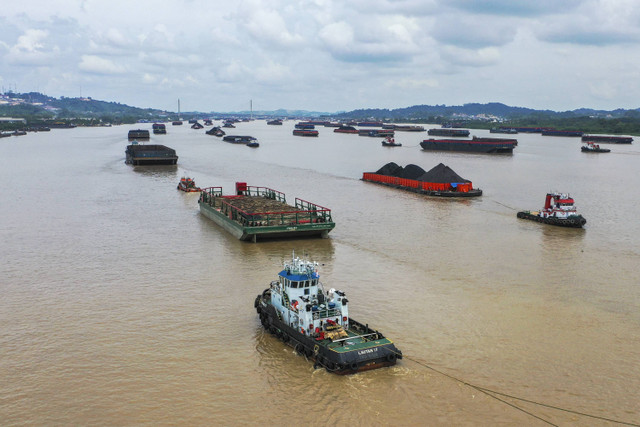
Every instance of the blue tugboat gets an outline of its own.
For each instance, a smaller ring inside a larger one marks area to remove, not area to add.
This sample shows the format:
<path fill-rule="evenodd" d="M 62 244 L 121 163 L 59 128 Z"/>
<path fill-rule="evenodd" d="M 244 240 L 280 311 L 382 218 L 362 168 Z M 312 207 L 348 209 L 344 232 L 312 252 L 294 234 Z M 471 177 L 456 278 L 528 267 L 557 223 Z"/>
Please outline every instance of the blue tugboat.
<path fill-rule="evenodd" d="M 398 359 L 402 359 L 402 352 L 378 331 L 349 317 L 348 310 L 348 301 L 344 292 L 332 288 L 326 291 L 319 279 L 318 263 L 298 258 L 293 253 L 292 260 L 284 263 L 284 268 L 278 275 L 278 280 L 272 281 L 267 289 L 257 296 L 254 304 L 264 328 L 287 344 L 295 348 L 297 353 L 315 361 L 314 367 L 323 367 L 329 372 L 343 375 L 395 365 Z"/>

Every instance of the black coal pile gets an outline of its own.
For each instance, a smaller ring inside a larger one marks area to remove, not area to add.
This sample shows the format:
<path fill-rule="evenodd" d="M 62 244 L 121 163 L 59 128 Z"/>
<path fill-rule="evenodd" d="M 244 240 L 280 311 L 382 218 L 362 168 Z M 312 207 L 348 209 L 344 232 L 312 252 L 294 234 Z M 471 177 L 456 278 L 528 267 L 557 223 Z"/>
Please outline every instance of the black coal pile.
<path fill-rule="evenodd" d="M 440 183 L 466 183 L 471 182 L 461 177 L 450 168 L 441 163 L 436 166 L 424 174 L 420 176 L 417 180 L 425 182 Z"/>
<path fill-rule="evenodd" d="M 403 169 L 404 168 L 400 166 L 393 162 L 390 162 L 385 165 L 377 171 L 375 173 L 380 175 L 391 176 L 399 176 Z"/>
<path fill-rule="evenodd" d="M 400 166 L 393 162 L 390 162 L 385 165 L 376 172 L 376 174 L 416 180 L 424 182 L 441 183 L 466 183 L 470 181 L 461 177 L 450 168 L 442 163 L 439 164 L 430 170 L 425 172 L 422 168 L 414 164 L 410 164 L 405 167 Z"/>

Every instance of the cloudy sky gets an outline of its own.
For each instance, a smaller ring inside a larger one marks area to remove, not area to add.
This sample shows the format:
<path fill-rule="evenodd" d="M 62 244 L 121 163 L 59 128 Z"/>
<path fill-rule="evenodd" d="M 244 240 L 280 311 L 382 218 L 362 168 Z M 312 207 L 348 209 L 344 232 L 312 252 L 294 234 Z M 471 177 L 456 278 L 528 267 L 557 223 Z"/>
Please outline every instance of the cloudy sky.
<path fill-rule="evenodd" d="M 421 104 L 458 105 L 471 102 L 501 102 L 509 105 L 561 111 L 584 107 L 601 109 L 640 108 L 640 0 L 159 0 L 17 0 L 4 2 L 0 19 L 0 86 L 19 92 L 39 91 L 51 96 L 83 97 L 175 111 L 180 98 L 182 111 L 247 111 L 251 99 L 254 110 L 297 109 L 332 112 L 365 108 L 398 108 Z"/>

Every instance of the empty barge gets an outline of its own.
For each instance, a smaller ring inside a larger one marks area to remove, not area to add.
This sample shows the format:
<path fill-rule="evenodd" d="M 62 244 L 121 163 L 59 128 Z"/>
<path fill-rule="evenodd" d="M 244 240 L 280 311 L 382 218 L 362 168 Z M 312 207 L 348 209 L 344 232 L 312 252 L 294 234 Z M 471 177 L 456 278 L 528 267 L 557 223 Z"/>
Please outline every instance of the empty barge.
<path fill-rule="evenodd" d="M 265 187 L 248 186 L 242 182 L 236 182 L 236 195 L 222 195 L 222 187 L 210 187 L 202 190 L 199 201 L 200 212 L 240 240 L 257 242 L 257 239 L 319 236 L 325 238 L 335 226 L 331 216 L 331 210 L 298 198 L 295 199 L 295 205 L 288 205 L 284 193 Z"/>

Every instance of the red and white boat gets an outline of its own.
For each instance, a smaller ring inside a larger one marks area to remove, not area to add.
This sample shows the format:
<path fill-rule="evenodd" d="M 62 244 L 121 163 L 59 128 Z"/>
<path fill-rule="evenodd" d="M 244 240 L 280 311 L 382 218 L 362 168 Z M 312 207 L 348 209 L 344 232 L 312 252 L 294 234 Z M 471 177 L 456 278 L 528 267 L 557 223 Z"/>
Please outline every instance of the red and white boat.
<path fill-rule="evenodd" d="M 389 136 L 382 141 L 382 146 L 388 146 L 393 147 L 400 146 L 403 144 L 399 143 L 396 143 L 394 138 L 391 136 Z"/>
<path fill-rule="evenodd" d="M 522 211 L 517 213 L 517 217 L 523 219 L 527 219 L 552 225 L 576 228 L 580 228 L 586 224 L 586 220 L 582 215 L 578 214 L 574 204 L 574 200 L 569 194 L 556 192 L 551 192 L 546 195 L 544 208 L 539 211 Z"/>

